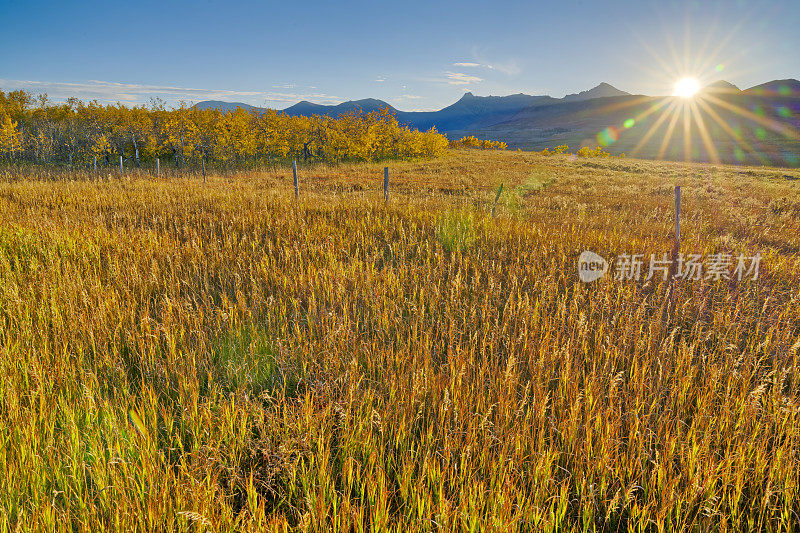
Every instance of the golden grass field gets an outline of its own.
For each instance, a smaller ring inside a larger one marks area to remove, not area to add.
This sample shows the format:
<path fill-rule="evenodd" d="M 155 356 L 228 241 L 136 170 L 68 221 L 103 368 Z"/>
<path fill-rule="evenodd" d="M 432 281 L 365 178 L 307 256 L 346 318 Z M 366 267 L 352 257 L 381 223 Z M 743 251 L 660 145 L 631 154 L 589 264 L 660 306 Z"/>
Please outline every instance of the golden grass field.
<path fill-rule="evenodd" d="M 456 151 L 432 161 L 390 163 L 391 198 L 382 201 L 382 163 L 301 168 L 301 199 L 296 202 L 288 168 L 201 178 L 109 177 L 98 182 L 64 173 L 0 171 L 0 381 L 0 531 L 51 530 L 98 531 L 523 531 L 800 530 L 800 171 L 651 162 L 620 158 L 582 159 L 513 152 Z M 682 251 L 707 254 L 718 251 L 763 255 L 759 280 L 735 282 L 677 280 L 674 285 L 602 279 L 588 286 L 577 279 L 577 256 L 588 248 L 608 258 L 627 252 L 662 254 L 672 247 L 674 184 L 683 185 Z M 489 214 L 500 182 L 505 185 L 494 219 Z"/>

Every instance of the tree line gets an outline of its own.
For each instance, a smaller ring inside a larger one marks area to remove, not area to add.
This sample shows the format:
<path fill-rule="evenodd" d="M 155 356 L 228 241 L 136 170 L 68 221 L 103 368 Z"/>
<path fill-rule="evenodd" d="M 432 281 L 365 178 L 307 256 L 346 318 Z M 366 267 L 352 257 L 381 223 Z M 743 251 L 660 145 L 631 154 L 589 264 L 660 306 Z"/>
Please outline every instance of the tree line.
<path fill-rule="evenodd" d="M 45 94 L 36 96 L 26 91 L 0 92 L 0 158 L 11 161 L 50 165 L 66 165 L 117 164 L 120 155 L 130 165 L 139 167 L 158 158 L 163 162 L 170 162 L 180 169 L 205 162 L 227 167 L 239 168 L 292 160 L 317 161 L 332 163 L 347 161 L 372 161 L 439 156 L 448 149 L 448 139 L 433 128 L 423 132 L 401 125 L 388 109 L 364 113 L 359 110 L 334 118 L 326 116 L 293 117 L 274 110 L 238 109 L 225 112 L 215 109 L 200 109 L 183 104 L 167 110 L 163 101 L 153 99 L 148 106 L 102 105 L 95 101 L 87 103 L 71 97 L 64 103 L 52 103 Z"/>

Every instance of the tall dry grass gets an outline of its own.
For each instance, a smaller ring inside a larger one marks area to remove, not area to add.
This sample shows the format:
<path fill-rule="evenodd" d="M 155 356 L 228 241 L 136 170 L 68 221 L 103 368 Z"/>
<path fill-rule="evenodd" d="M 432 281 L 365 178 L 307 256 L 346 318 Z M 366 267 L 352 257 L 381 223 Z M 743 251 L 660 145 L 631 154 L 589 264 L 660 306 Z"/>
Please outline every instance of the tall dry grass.
<path fill-rule="evenodd" d="M 16 180 L 0 186 L 0 530 L 311 530 L 315 531 L 796 530 L 800 527 L 800 382 L 799 206 L 797 171 L 683 165 L 626 160 L 578 161 L 532 154 L 459 152 L 441 160 L 392 164 L 392 197 L 384 206 L 378 165 L 317 167 L 303 171 L 301 200 L 294 203 L 290 171 L 281 169 L 208 179 L 113 179 L 96 182 L 83 175 L 61 175 L 62 181 Z M 589 286 L 578 282 L 575 260 L 585 248 L 609 257 L 625 252 L 662 253 L 671 249 L 672 185 L 680 181 L 684 191 L 683 249 L 698 252 L 762 253 L 761 279 L 743 283 L 680 281 L 668 297 L 668 285 L 602 280 Z M 488 216 L 499 183 L 506 184 L 495 219 Z"/>

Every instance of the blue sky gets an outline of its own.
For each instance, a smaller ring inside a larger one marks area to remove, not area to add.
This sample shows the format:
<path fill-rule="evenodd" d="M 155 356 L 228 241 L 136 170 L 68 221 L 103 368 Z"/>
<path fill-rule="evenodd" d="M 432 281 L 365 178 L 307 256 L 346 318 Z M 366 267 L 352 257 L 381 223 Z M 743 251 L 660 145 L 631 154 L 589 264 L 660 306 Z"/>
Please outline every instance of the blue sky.
<path fill-rule="evenodd" d="M 405 2 L 275 2 L 143 1 L 125 2 L 0 0 L 0 90 L 24 89 L 48 93 L 55 101 L 73 95 L 82 99 L 139 104 L 156 95 L 171 104 L 216 99 L 283 108 L 303 99 L 325 104 L 369 97 L 380 98 L 403 110 L 438 109 L 455 101 L 467 90 L 477 95 L 548 94 L 557 97 L 587 89 L 603 81 L 635 94 L 669 94 L 676 77 L 693 74 L 708 82 L 724 78 L 744 88 L 773 79 L 800 78 L 800 1 L 590 1 L 516 2 L 410 0 Z"/>

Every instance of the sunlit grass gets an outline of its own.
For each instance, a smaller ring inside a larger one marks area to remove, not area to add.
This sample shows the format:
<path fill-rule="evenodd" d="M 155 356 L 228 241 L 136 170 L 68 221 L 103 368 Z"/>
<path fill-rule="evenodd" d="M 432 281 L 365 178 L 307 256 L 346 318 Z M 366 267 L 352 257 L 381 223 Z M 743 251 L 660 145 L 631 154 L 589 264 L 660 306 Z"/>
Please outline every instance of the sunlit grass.
<path fill-rule="evenodd" d="M 91 175 L 0 175 L 0 206 L 0 529 L 148 530 L 409 530 L 797 530 L 800 525 L 800 393 L 798 353 L 800 346 L 800 200 L 797 171 L 649 162 L 612 158 L 585 160 L 525 153 L 456 152 L 437 161 L 390 163 L 391 191 L 388 206 L 382 201 L 382 164 L 301 168 L 301 200 L 294 202 L 290 168 L 221 176 L 156 179 L 145 175 L 94 182 Z M 706 254 L 719 251 L 764 255 L 761 280 L 744 284 L 680 281 L 669 298 L 667 285 L 602 280 L 586 286 L 578 281 L 574 260 L 586 248 L 609 258 L 624 252 L 661 253 L 671 249 L 673 186 L 684 186 L 683 250 Z M 506 185 L 493 219 L 490 212 L 500 182 Z"/>

